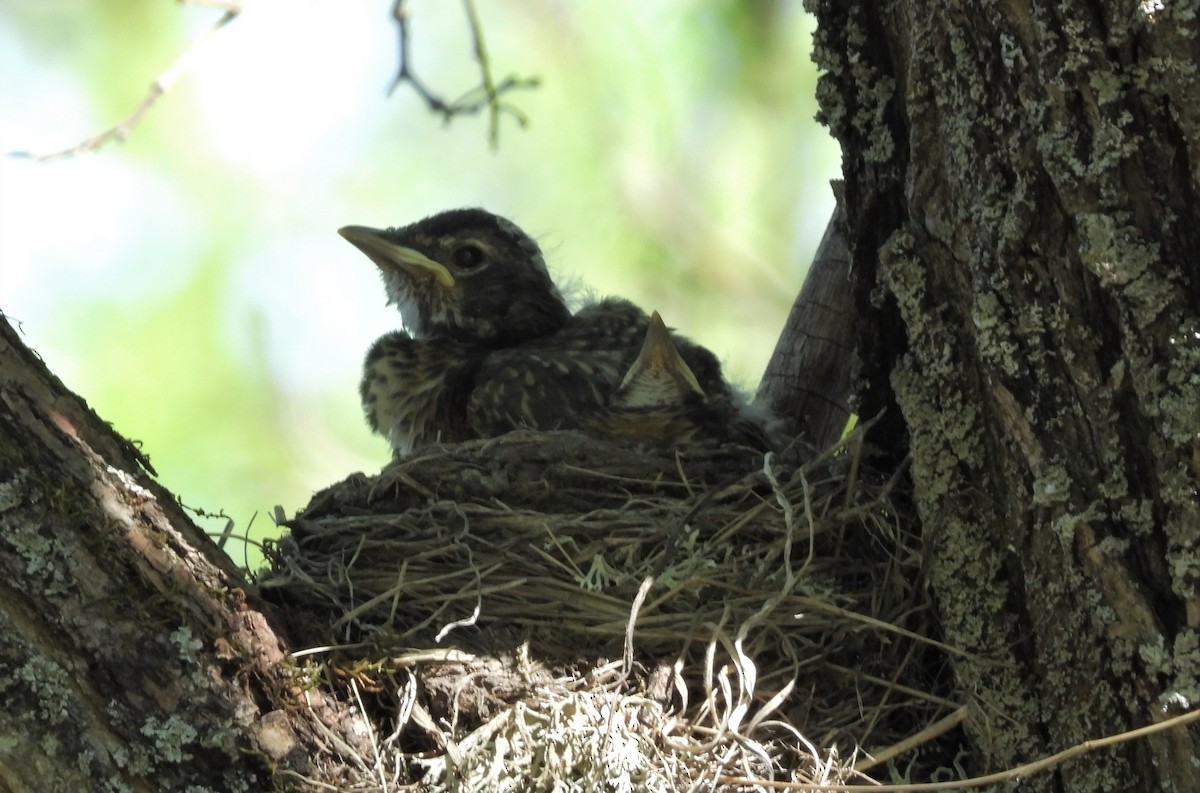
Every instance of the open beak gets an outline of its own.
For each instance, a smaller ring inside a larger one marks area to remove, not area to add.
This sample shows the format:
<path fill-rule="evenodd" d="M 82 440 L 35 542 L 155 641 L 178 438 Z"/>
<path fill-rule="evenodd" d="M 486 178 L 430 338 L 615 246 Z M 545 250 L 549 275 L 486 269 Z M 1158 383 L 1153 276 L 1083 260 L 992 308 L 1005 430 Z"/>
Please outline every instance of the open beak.
<path fill-rule="evenodd" d="M 703 399 L 707 396 L 691 369 L 680 355 L 659 313 L 655 310 L 651 316 L 643 347 L 621 383 L 619 390 L 624 389 L 636 379 L 643 378 L 652 390 L 664 389 L 668 383 L 674 383 L 679 387 L 688 389 Z"/>
<path fill-rule="evenodd" d="M 411 275 L 418 276 L 432 277 L 444 288 L 452 288 L 455 284 L 455 278 L 445 266 L 414 249 L 396 244 L 388 240 L 386 231 L 362 226 L 346 226 L 338 229 L 339 234 L 362 251 L 380 268 L 398 268 Z"/>

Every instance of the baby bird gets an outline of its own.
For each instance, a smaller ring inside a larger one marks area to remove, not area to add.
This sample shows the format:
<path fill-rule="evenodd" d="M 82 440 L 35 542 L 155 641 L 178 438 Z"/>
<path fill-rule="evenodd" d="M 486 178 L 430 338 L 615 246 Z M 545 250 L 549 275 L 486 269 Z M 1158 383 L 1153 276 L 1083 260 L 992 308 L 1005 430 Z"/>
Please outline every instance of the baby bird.
<path fill-rule="evenodd" d="M 406 329 L 384 335 L 368 351 L 360 393 L 369 426 L 389 440 L 397 457 L 432 443 L 493 437 L 518 428 L 547 430 L 574 429 L 595 435 L 679 443 L 708 439 L 764 445 L 762 431 L 749 431 L 714 354 L 668 331 L 656 313 L 651 317 L 626 300 L 612 298 L 593 303 L 572 314 L 550 277 L 538 245 L 512 222 L 481 209 L 460 209 L 441 213 L 404 227 L 382 230 L 349 225 L 338 232 L 379 266 L 390 302 L 399 307 Z"/>

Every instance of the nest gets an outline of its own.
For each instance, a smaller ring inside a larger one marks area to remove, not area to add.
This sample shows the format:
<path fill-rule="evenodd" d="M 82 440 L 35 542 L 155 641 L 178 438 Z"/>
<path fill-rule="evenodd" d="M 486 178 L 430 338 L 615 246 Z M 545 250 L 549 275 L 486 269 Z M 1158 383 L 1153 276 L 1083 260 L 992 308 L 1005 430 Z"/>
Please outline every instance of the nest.
<path fill-rule="evenodd" d="M 363 780 L 336 780 L 343 789 L 368 789 L 418 781 L 429 790 L 620 790 L 753 789 L 767 781 L 856 784 L 902 769 L 948 764 L 930 726 L 955 711 L 938 676 L 944 648 L 926 637 L 933 619 L 921 579 L 921 549 L 893 497 L 899 474 L 875 475 L 863 462 L 861 429 L 825 453 L 767 454 L 726 446 L 647 450 L 567 433 L 525 433 L 435 448 L 391 464 L 376 477 L 357 475 L 317 495 L 268 553 L 270 567 L 258 583 L 286 616 L 290 636 L 326 681 L 359 700 L 375 733 Z"/>

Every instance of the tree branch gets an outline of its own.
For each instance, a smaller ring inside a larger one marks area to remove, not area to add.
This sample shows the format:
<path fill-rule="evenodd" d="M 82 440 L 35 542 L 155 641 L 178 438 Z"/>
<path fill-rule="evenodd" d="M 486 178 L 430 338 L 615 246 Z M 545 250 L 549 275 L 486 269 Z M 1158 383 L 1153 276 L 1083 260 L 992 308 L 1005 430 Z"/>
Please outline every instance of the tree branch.
<path fill-rule="evenodd" d="M 801 435 L 818 448 L 825 448 L 841 437 L 851 413 L 849 405 L 856 321 L 850 277 L 851 258 L 842 226 L 844 222 L 839 195 L 838 206 L 830 220 L 814 259 L 762 378 L 755 399 L 783 421 L 786 435 Z"/>
<path fill-rule="evenodd" d="M 187 70 L 203 46 L 219 31 L 239 15 L 242 8 L 240 0 L 184 0 L 190 4 L 221 8 L 225 8 L 225 13 L 199 35 L 153 83 L 147 94 L 129 115 L 117 124 L 73 146 L 60 150 L 43 153 L 24 151 L 9 152 L 9 156 L 36 160 L 42 162 L 72 157 L 82 153 L 93 153 L 113 141 L 124 142 L 157 102 L 178 80 Z"/>
<path fill-rule="evenodd" d="M 52 375 L 0 314 L 0 696 L 0 790 L 87 790 L 267 789 L 270 776 L 288 771 L 308 777 L 338 764 L 325 734 L 336 734 L 344 745 L 366 749 L 348 706 L 317 690 L 300 691 L 298 670 L 242 574 L 187 517 L 177 499 L 140 470 L 145 458 Z"/>
<path fill-rule="evenodd" d="M 522 128 L 529 122 L 527 116 L 511 103 L 501 101 L 501 96 L 513 90 L 538 87 L 540 78 L 522 78 L 511 75 L 496 83 L 492 75 L 490 61 L 483 35 L 482 26 L 472 0 L 462 0 L 472 37 L 473 50 L 480 69 L 480 83 L 453 101 L 448 101 L 431 90 L 414 72 L 410 58 L 410 16 L 405 0 L 395 0 L 392 12 L 399 29 L 399 68 L 388 91 L 389 96 L 402 83 L 408 83 L 431 111 L 440 115 L 447 124 L 456 116 L 477 114 L 486 107 L 489 118 L 488 142 L 494 149 L 498 144 L 499 117 L 502 112 L 513 116 Z"/>

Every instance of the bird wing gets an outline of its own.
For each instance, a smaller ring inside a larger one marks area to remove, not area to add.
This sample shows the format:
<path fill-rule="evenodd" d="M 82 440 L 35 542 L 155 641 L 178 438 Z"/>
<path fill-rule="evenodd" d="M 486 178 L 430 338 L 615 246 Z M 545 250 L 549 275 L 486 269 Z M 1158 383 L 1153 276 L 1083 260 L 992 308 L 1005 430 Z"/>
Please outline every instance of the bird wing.
<path fill-rule="evenodd" d="M 684 434 L 680 427 L 713 423 L 713 417 L 727 415 L 733 411 L 731 390 L 721 375 L 719 362 L 711 352 L 679 336 L 671 336 L 659 319 L 657 345 L 671 353 L 667 372 L 650 371 L 638 354 L 644 347 L 652 320 L 631 302 L 609 298 L 581 309 L 561 331 L 543 340 L 489 352 L 478 369 L 466 405 L 466 419 L 472 433 L 487 438 L 518 428 L 547 430 L 574 429 L 634 437 Z M 623 397 L 617 392 L 630 374 L 635 380 Z M 672 378 L 666 394 L 658 394 L 663 378 Z M 647 400 L 654 402 L 661 410 L 645 410 Z M 708 409 L 696 412 L 707 396 Z"/>
<path fill-rule="evenodd" d="M 467 420 L 472 430 L 482 437 L 489 437 L 517 428 L 529 428 L 545 430 L 585 428 L 607 404 L 621 377 L 622 350 L 556 350 L 543 348 L 517 348 L 493 352 L 482 364 L 467 403 Z"/>

